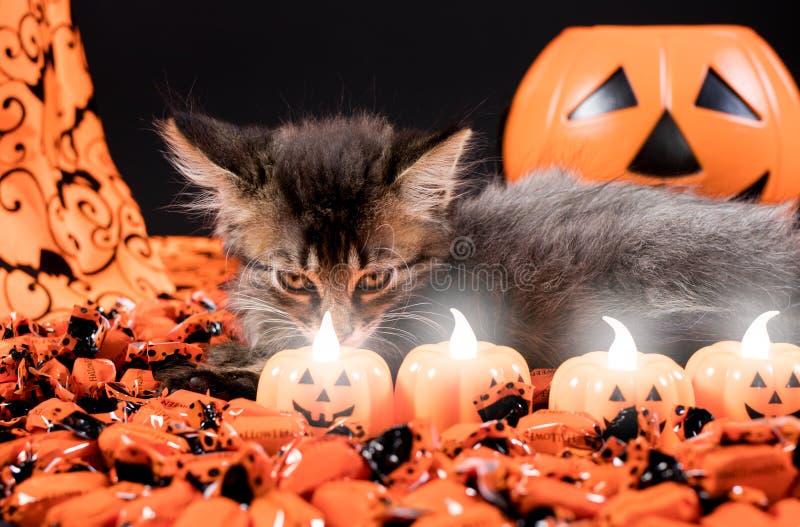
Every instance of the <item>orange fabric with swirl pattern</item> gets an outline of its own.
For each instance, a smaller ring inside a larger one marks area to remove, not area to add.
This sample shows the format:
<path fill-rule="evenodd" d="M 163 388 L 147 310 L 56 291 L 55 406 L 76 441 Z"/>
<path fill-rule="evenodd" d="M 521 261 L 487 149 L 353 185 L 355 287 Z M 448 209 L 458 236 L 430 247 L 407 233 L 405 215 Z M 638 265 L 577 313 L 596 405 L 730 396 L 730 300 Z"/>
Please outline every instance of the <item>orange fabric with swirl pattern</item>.
<path fill-rule="evenodd" d="M 93 89 L 78 32 L 72 25 L 69 0 L 3 0 L 0 4 L 0 313 L 16 311 L 34 319 L 68 310 L 88 297 L 105 304 L 120 295 L 136 300 L 174 290 L 157 253 L 152 248 L 140 210 L 109 156 L 100 120 L 92 109 Z"/>

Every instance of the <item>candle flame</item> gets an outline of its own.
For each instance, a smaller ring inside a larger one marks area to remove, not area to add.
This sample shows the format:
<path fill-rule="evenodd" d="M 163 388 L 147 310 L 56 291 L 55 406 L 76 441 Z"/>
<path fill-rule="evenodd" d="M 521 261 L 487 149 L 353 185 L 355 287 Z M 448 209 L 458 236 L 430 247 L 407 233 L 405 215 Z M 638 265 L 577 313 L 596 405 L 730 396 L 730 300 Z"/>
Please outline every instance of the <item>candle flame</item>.
<path fill-rule="evenodd" d="M 454 329 L 450 339 L 450 355 L 452 359 L 459 360 L 475 359 L 477 355 L 477 339 L 470 325 L 462 313 L 458 309 L 451 308 L 450 310 L 454 317 L 455 321 Z"/>
<path fill-rule="evenodd" d="M 608 357 L 608 365 L 609 369 L 632 371 L 637 369 L 637 349 L 633 338 L 626 326 L 616 319 L 608 316 L 603 316 L 602 319 L 614 329 L 614 340 L 609 348 Z"/>
<path fill-rule="evenodd" d="M 339 359 L 340 351 L 340 345 L 334 328 L 330 311 L 326 311 L 321 322 L 320 328 L 314 338 L 311 351 L 313 360 L 319 362 L 332 362 Z"/>
<path fill-rule="evenodd" d="M 767 329 L 767 322 L 772 318 L 778 315 L 780 311 L 768 311 L 756 317 L 747 330 L 744 335 L 741 342 L 741 354 L 743 358 L 762 359 L 769 359 L 771 343 Z"/>

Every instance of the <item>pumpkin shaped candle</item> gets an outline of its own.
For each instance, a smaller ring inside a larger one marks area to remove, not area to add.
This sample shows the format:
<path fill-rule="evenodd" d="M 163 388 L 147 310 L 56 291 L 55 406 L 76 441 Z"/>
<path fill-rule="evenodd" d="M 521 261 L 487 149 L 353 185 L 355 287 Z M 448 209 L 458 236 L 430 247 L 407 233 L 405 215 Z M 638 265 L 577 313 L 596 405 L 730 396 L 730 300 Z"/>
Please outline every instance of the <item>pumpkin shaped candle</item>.
<path fill-rule="evenodd" d="M 693 384 L 698 405 L 705 408 L 718 417 L 729 417 L 736 420 L 744 420 L 775 416 L 792 415 L 800 418 L 800 346 L 784 343 L 771 343 L 766 327 L 767 321 L 777 315 L 779 311 L 769 311 L 756 318 L 746 332 L 741 342 L 723 341 L 698 350 L 688 361 L 686 371 Z"/>
<path fill-rule="evenodd" d="M 429 344 L 416 347 L 407 354 L 398 372 L 395 393 L 396 420 L 400 424 L 416 419 L 429 419 L 440 432 L 455 424 L 465 422 L 481 422 L 480 417 L 473 404 L 474 397 L 498 384 L 510 382 L 531 382 L 529 369 L 525 360 L 517 351 L 511 348 L 477 340 L 475 335 L 463 314 L 455 309 L 450 309 L 455 319 L 455 326 L 450 340 L 436 344 Z"/>
<path fill-rule="evenodd" d="M 549 409 L 587 413 L 599 420 L 609 422 L 624 408 L 633 406 L 644 407 L 657 416 L 658 422 L 665 422 L 668 412 L 676 405 L 694 406 L 695 400 L 691 384 L 681 367 L 670 358 L 664 355 L 638 352 L 633 337 L 622 323 L 612 317 L 602 317 L 613 328 L 615 336 L 608 352 L 592 352 L 566 360 L 556 371 L 552 380 L 549 399 Z"/>
<path fill-rule="evenodd" d="M 268 360 L 261 374 L 256 399 L 259 404 L 278 411 L 297 411 L 305 417 L 315 434 L 322 434 L 338 419 L 348 417 L 356 420 L 365 427 L 367 433 L 379 433 L 393 424 L 392 379 L 388 366 L 380 356 L 371 351 L 340 346 L 333 327 L 330 313 L 326 312 L 312 346 L 280 351 Z"/>

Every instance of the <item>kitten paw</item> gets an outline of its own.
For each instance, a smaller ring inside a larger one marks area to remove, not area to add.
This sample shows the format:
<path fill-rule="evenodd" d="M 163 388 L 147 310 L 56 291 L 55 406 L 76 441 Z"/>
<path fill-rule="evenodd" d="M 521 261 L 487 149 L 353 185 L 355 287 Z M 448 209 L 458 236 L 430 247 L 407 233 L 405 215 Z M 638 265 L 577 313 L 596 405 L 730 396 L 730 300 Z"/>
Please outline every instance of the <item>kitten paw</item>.
<path fill-rule="evenodd" d="M 227 400 L 239 397 L 255 399 L 258 381 L 258 375 L 249 370 L 212 368 L 190 365 L 176 365 L 154 372 L 155 379 L 160 380 L 170 391 L 185 389 L 200 393 L 209 393 L 211 396 Z"/>

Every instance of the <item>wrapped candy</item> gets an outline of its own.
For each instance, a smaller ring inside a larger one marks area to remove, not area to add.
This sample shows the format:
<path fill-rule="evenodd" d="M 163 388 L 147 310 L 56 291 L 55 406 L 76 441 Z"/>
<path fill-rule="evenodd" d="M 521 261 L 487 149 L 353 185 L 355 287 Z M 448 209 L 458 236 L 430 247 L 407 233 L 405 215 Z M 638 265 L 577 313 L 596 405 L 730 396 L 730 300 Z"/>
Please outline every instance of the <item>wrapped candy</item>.
<path fill-rule="evenodd" d="M 48 509 L 42 525 L 57 527 L 75 527 L 102 526 L 115 523 L 123 507 L 129 502 L 146 492 L 146 487 L 140 483 L 122 482 L 112 486 L 95 489 L 80 496 L 60 503 Z"/>
<path fill-rule="evenodd" d="M 3 517 L 23 527 L 42 525 L 45 516 L 50 508 L 58 504 L 91 491 L 108 485 L 108 479 L 103 473 L 89 472 L 70 472 L 66 473 L 50 474 L 29 478 L 17 485 L 12 493 L 3 501 L 2 510 Z"/>
<path fill-rule="evenodd" d="M 624 408 L 617 416 L 601 424 L 586 414 L 536 409 L 540 390 L 546 391 L 553 372 L 533 371 L 531 385 L 521 381 L 499 383 L 475 398 L 474 407 L 483 422 L 459 423 L 439 433 L 428 420 L 415 421 L 373 432 L 355 418 L 342 418 L 312 436 L 307 419 L 299 412 L 276 412 L 247 399 L 224 400 L 210 393 L 163 389 L 151 370 L 176 361 L 201 362 L 210 344 L 235 337 L 231 315 L 200 294 L 183 299 L 168 298 L 135 304 L 121 302 L 106 312 L 92 304 L 78 305 L 66 319 L 42 325 L 18 316 L 4 320 L 0 350 L 0 511 L 3 520 L 22 525 L 225 525 L 368 525 L 399 523 L 421 525 L 556 525 L 563 524 L 679 526 L 703 521 L 714 526 L 735 520 L 792 525 L 800 511 L 800 449 L 800 419 L 790 416 L 742 423 L 715 418 L 705 409 L 678 405 L 658 419 L 641 407 Z"/>
<path fill-rule="evenodd" d="M 279 490 L 273 490 L 253 500 L 250 506 L 249 511 L 253 527 L 273 527 L 277 525 L 325 525 L 323 513 L 315 507 L 293 493 Z M 350 509 L 349 502 L 344 508 Z M 327 525 L 335 525 L 328 520 Z M 353 525 L 352 522 L 345 525 Z M 340 507 L 344 504 L 340 502 Z"/>
<path fill-rule="evenodd" d="M 236 501 L 223 497 L 215 497 L 210 499 L 196 500 L 184 509 L 173 525 L 177 527 L 196 527 L 200 525 L 212 527 L 249 527 L 249 514 L 241 508 Z"/>
<path fill-rule="evenodd" d="M 117 525 L 124 525 L 134 527 L 153 527 L 165 525 L 172 525 L 186 508 L 194 502 L 202 498 L 198 490 L 185 480 L 177 479 L 168 486 L 155 488 L 124 504 L 117 514 Z"/>
<path fill-rule="evenodd" d="M 596 451 L 601 443 L 601 427 L 589 414 L 583 414 L 553 410 L 539 410 L 522 418 L 517 425 L 517 429 L 523 438 L 534 451 L 555 454 L 559 454 L 569 449 L 588 452 Z"/>
<path fill-rule="evenodd" d="M 378 525 L 382 523 L 382 519 L 386 518 L 391 501 L 387 488 L 375 482 L 363 480 L 343 480 L 324 483 L 315 489 L 312 497 L 311 504 L 324 515 L 326 523 L 332 527 L 347 527 L 351 525 Z"/>
<path fill-rule="evenodd" d="M 288 444 L 283 453 L 279 456 L 275 470 L 279 488 L 301 495 L 312 493 L 315 488 L 325 482 L 340 479 L 366 479 L 370 473 L 367 463 L 357 451 L 357 446 L 346 437 L 335 435 L 327 435 L 317 438 L 300 438 Z"/>
<path fill-rule="evenodd" d="M 641 523 L 645 525 L 651 518 L 656 518 L 688 522 L 695 522 L 700 516 L 699 501 L 696 494 L 691 488 L 674 483 L 665 483 L 640 491 L 629 491 L 618 495 L 607 502 L 599 511 L 597 515 L 597 521 L 598 525 L 610 527 L 624 527 Z"/>

